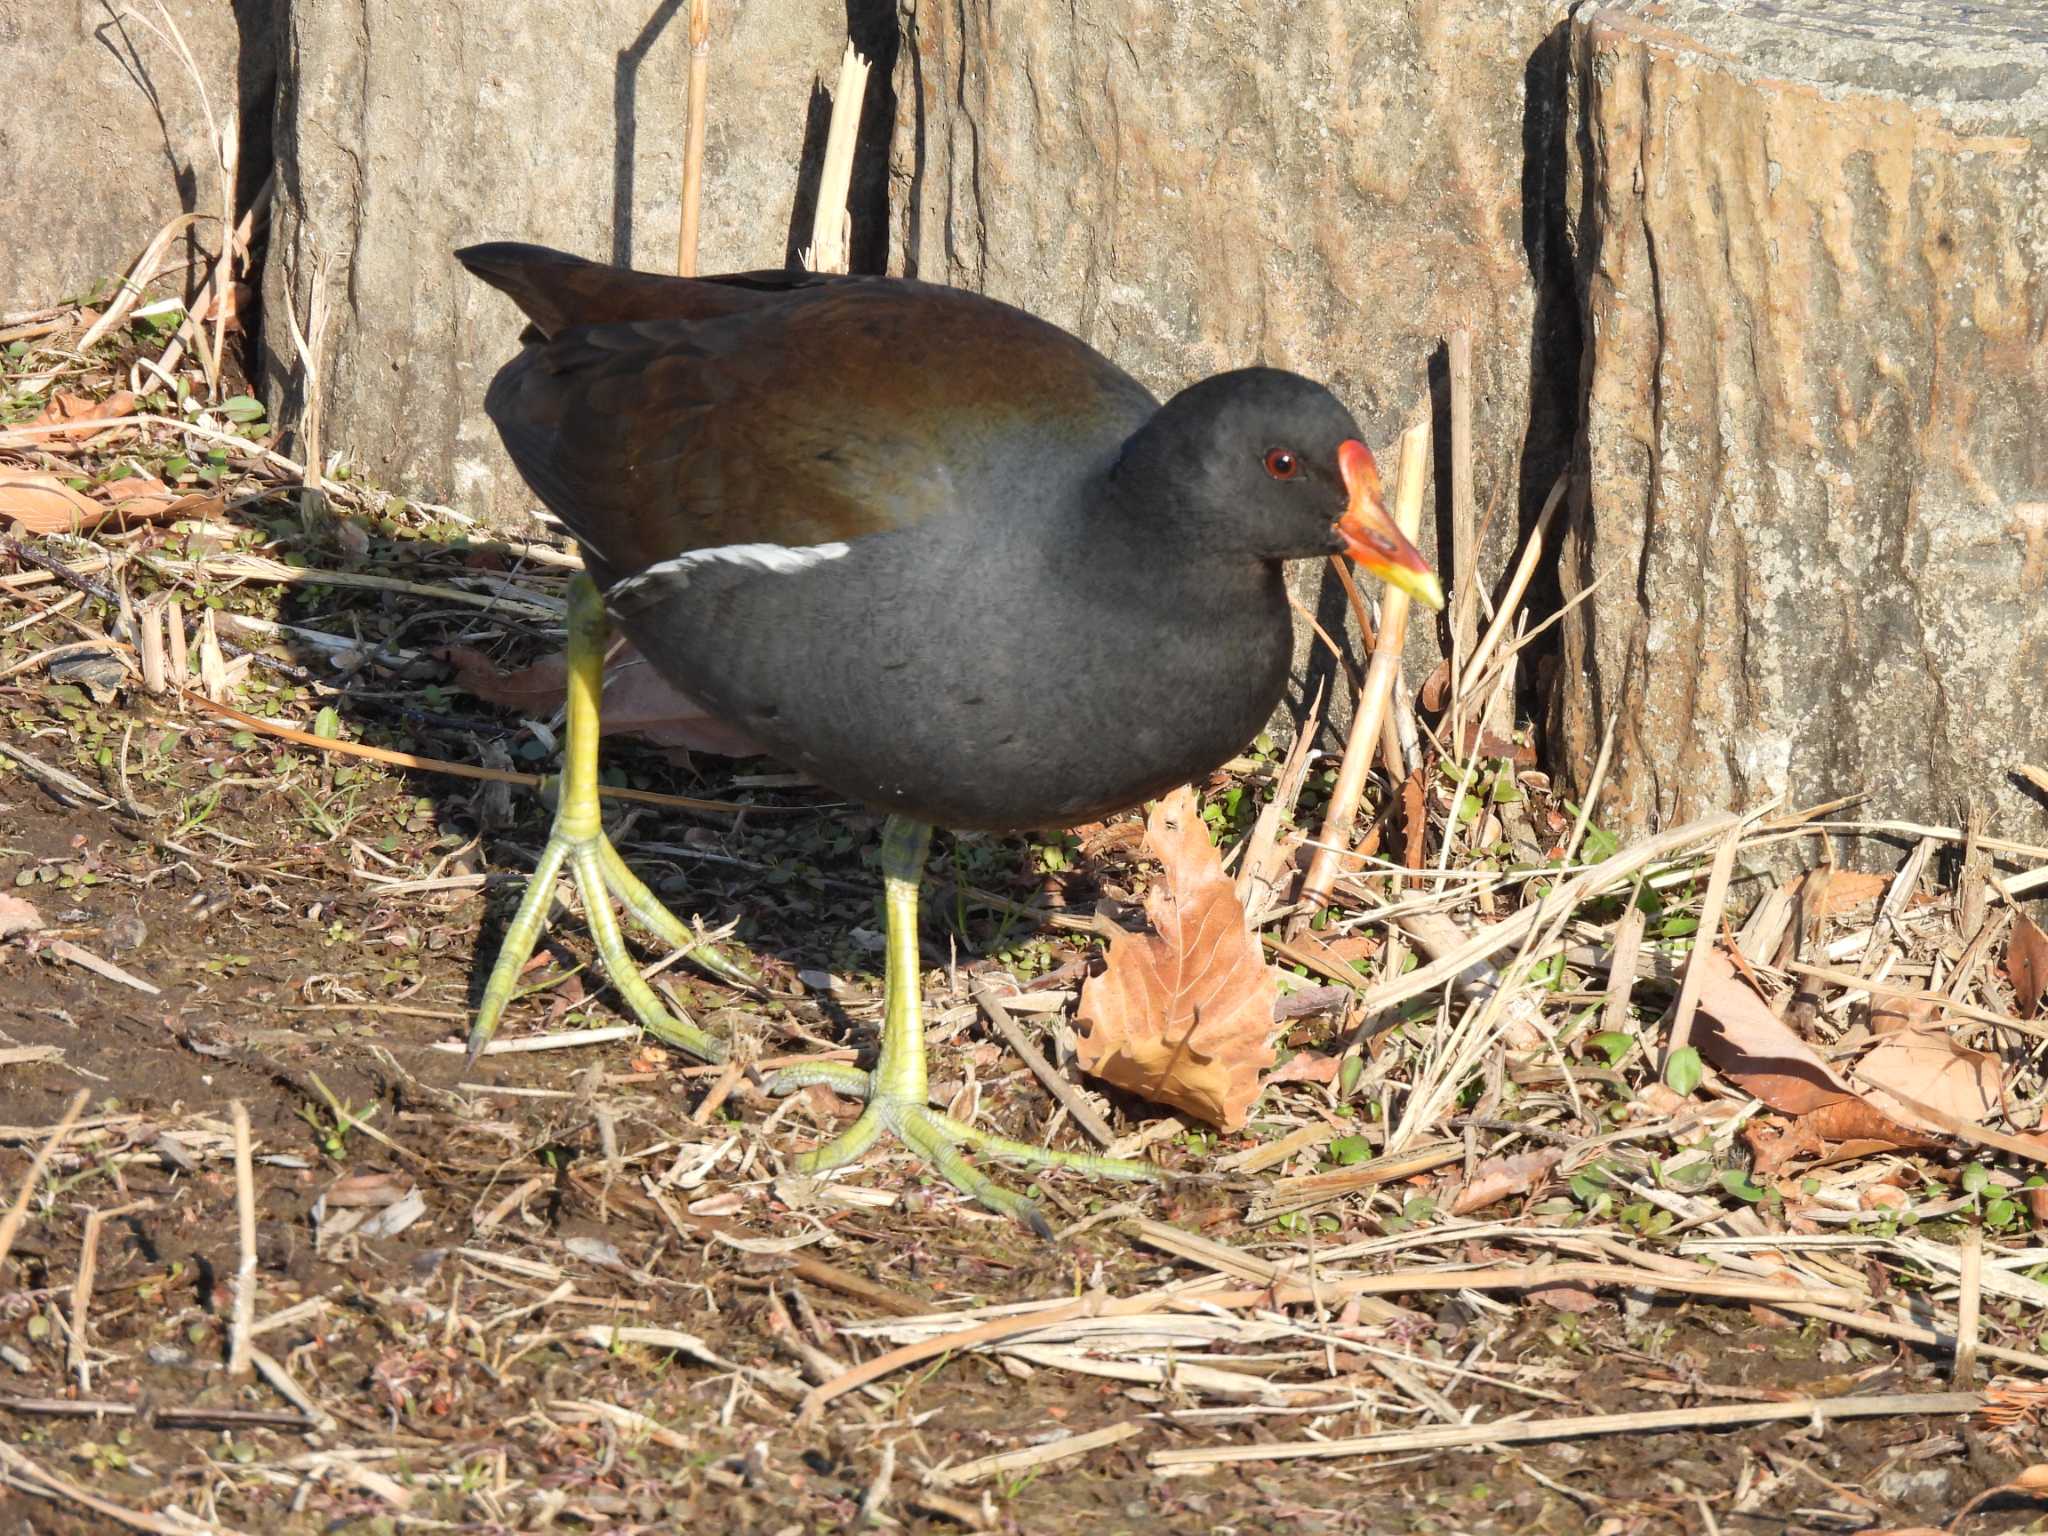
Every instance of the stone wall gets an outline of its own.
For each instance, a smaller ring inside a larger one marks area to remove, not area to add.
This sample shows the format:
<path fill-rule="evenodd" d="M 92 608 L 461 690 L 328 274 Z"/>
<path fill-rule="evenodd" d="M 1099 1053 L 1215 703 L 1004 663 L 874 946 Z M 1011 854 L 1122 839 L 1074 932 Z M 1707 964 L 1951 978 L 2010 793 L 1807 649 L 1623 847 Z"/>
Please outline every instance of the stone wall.
<path fill-rule="evenodd" d="M 0 313 L 30 310 L 113 289 L 161 226 L 182 212 L 218 213 L 220 204 L 217 162 L 199 90 L 153 6 L 134 14 L 90 0 L 0 0 L 0 247 Z M 244 195 L 259 184 L 268 160 L 271 99 L 275 76 L 270 0 L 169 0 L 168 11 L 192 56 L 220 127 L 239 116 Z M 203 254 L 218 249 L 218 234 L 210 224 L 174 246 L 155 296 L 188 297 L 203 274 Z"/>
<path fill-rule="evenodd" d="M 512 305 L 456 266 L 451 249 L 485 239 L 521 239 L 654 270 L 675 270 L 688 61 L 687 7 L 612 0 L 523 0 L 517 5 L 413 5 L 390 0 L 291 0 L 280 66 L 277 212 L 265 286 L 269 397 L 284 401 L 294 356 L 282 306 L 295 300 L 303 317 L 318 261 L 331 263 L 334 311 L 324 393 L 326 444 L 388 488 L 453 503 L 493 524 L 522 526 L 532 499 L 506 459 L 481 406 L 488 379 L 513 352 L 522 323 Z M 783 265 L 797 224 L 808 238 L 808 211 L 798 205 L 802 169 L 821 150 L 827 113 L 813 83 L 834 70 L 846 40 L 847 8 L 836 0 L 719 0 L 713 16 L 701 253 L 704 271 Z"/>
<path fill-rule="evenodd" d="M 1586 317 L 1586 439 L 1561 577 L 1568 595 L 1600 587 L 1568 620 L 1556 718 L 1567 758 L 1583 774 L 1610 716 L 1619 721 L 1607 814 L 1628 829 L 1785 795 L 1794 806 L 1869 791 L 1871 814 L 1955 824 L 1973 793 L 1995 805 L 2004 835 L 2048 840 L 2039 802 L 2010 776 L 2014 763 L 2048 758 L 2040 699 L 2048 658 L 2048 12 L 2031 5 L 1864 4 L 1849 0 L 1731 6 L 1700 0 L 1630 0 L 1580 11 L 1573 25 L 1576 202 L 1570 213 Z"/>
<path fill-rule="evenodd" d="M 1442 384 L 1442 338 L 1462 323 L 1474 334 L 1478 507 L 1492 511 L 1485 570 L 1499 570 L 1518 528 L 1567 461 L 1578 363 L 1575 302 L 1562 241 L 1564 16 L 1562 0 L 1313 0 L 1263 7 L 1218 0 L 1098 0 L 1088 5 L 920 0 L 905 19 L 892 208 L 900 270 L 992 293 L 1070 327 L 1164 395 L 1215 371 L 1256 362 L 1293 368 L 1328 382 L 1382 448 Z M 1326 629 L 1345 625 L 1343 596 L 1320 567 L 1297 569 Z M 1437 660 L 1438 627 L 1417 622 L 1409 659 L 1416 678 Z M 1427 519 L 1423 547 L 1434 559 L 1448 505 Z M 1310 676 L 1328 682 L 1327 655 L 1303 637 Z M 1349 689 L 1331 694 L 1344 715 Z"/>

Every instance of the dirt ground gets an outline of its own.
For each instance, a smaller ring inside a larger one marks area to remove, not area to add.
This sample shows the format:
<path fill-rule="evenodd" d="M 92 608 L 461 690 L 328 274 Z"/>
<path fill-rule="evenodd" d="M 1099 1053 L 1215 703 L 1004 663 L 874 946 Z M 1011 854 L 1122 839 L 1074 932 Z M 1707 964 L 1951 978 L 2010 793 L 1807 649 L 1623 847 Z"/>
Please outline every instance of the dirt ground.
<path fill-rule="evenodd" d="M 764 1127 L 774 1104 L 743 1084 L 708 1116 L 697 1113 L 718 1074 L 632 1042 L 486 1059 L 468 1076 L 446 1046 L 459 1039 L 517 886 L 468 880 L 529 865 L 546 827 L 537 801 L 312 753 L 123 692 L 115 702 L 22 675 L 0 686 L 4 739 L 147 813 L 66 804 L 26 772 L 0 773 L 0 888 L 32 901 L 47 927 L 0 949 L 0 1189 L 20 1189 L 32 1153 L 82 1088 L 90 1103 L 34 1197 L 0 1281 L 0 1431 L 18 1454 L 72 1489 L 135 1511 L 175 1506 L 240 1531 L 587 1528 L 798 1533 L 880 1524 L 1041 1532 L 1845 1532 L 1938 1522 L 2038 1457 L 2037 1431 L 1925 1416 L 1653 1434 L 1384 1457 L 1228 1465 L 1167 1477 L 1147 1468 L 1149 1452 L 1353 1434 L 1439 1421 L 1345 1366 L 1321 1403 L 1285 1353 L 1225 1343 L 1201 1359 L 1289 1383 L 1263 1402 L 972 1353 L 941 1354 L 798 1420 L 803 1382 L 888 1347 L 853 1327 L 892 1316 L 1102 1291 L 1118 1297 L 1198 1272 L 1132 1240 L 1121 1216 L 1137 1211 L 1283 1261 L 1301 1255 L 1299 1235 L 1246 1229 L 1236 1191 L 1202 1174 L 1205 1142 L 1179 1134 L 1148 1151 L 1191 1177 L 1141 1196 L 1062 1174 L 1037 1186 L 1070 1233 L 1044 1245 L 881 1153 L 845 1182 L 887 1204 L 831 1204 L 776 1174 L 783 1157 L 853 1111 L 817 1092 Z M 1445 1368 L 1422 1393 L 1442 1415 L 1553 1417 L 1817 1394 L 1943 1391 L 1947 1360 L 1737 1306 L 1602 1295 L 1586 1310 L 1450 1293 L 1401 1298 L 1407 1323 L 1384 1333 L 1412 1359 Z M 637 814 L 622 846 L 679 910 L 738 925 L 766 983 L 754 996 L 672 972 L 676 998 L 709 1028 L 745 1030 L 764 1055 L 867 1039 L 874 1024 L 872 956 L 847 935 L 876 925 L 867 821 L 828 808 L 731 822 Z M 1052 1104 L 1022 1066 L 983 1037 L 963 988 L 996 969 L 1070 982 L 1085 941 L 1031 926 L 940 890 L 928 929 L 936 1099 L 957 1099 L 971 1073 L 983 1116 L 1023 1137 L 1042 1132 Z M 255 1143 L 256 1319 L 284 1319 L 254 1340 L 306 1399 L 224 1369 L 239 1251 L 229 1104 L 246 1105 Z M 1130 861 L 1112 851 L 1053 881 L 1016 841 L 942 850 L 934 866 L 991 897 L 1129 895 Z M 561 921 L 506 1034 L 618 1022 L 574 921 Z M 1136 1431 L 1090 1454 L 955 1487 L 925 1486 L 925 1471 L 1121 1424 Z M 0 1520 L 33 1532 L 119 1528 L 66 1493 L 45 1499 L 12 1463 Z M 691 794 L 735 789 L 625 749 L 634 775 Z M 1968 1530 L 2037 1529 L 2032 1507 L 2009 1500 L 1969 1519 Z M 423 1209 L 387 1236 L 351 1224 L 415 1190 Z M 58 938 L 117 965 L 148 992 L 59 958 Z M 1382 1230 L 1355 1210 L 1315 1234 L 1332 1247 Z M 611 1326 L 682 1330 L 689 1343 L 617 1341 Z M 77 1304 L 89 1215 L 99 1228 L 86 1306 Z M 848 983 L 832 998 L 797 977 L 820 969 Z M 453 887 L 390 893 L 385 882 L 424 876 Z"/>

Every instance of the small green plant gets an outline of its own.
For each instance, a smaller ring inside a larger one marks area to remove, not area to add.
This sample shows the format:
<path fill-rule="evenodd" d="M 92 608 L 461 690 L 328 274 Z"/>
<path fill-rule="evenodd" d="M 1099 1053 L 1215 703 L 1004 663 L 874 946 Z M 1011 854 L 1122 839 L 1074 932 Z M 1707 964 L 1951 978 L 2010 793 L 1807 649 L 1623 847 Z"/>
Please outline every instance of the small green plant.
<path fill-rule="evenodd" d="M 1339 1138 L 1331 1142 L 1328 1148 L 1329 1161 L 1339 1166 L 1351 1166 L 1369 1161 L 1374 1155 L 1373 1147 L 1365 1137 L 1354 1135 Z"/>
<path fill-rule="evenodd" d="M 1601 1031 L 1589 1037 L 1586 1044 L 1599 1051 L 1607 1058 L 1607 1066 L 1611 1069 L 1618 1068 L 1634 1049 L 1637 1043 L 1635 1036 L 1620 1031 Z"/>
<path fill-rule="evenodd" d="M 316 1144 L 325 1155 L 338 1162 L 346 1159 L 348 1131 L 353 1128 L 354 1120 L 344 1111 L 342 1115 L 328 1116 L 318 1106 L 308 1103 L 300 1105 L 299 1116 L 307 1122 L 313 1133 Z"/>
<path fill-rule="evenodd" d="M 1753 1204 L 1763 1202 L 1768 1192 L 1765 1187 L 1759 1184 L 1743 1170 L 1723 1170 L 1720 1176 L 1721 1187 L 1729 1194 L 1742 1201 Z"/>

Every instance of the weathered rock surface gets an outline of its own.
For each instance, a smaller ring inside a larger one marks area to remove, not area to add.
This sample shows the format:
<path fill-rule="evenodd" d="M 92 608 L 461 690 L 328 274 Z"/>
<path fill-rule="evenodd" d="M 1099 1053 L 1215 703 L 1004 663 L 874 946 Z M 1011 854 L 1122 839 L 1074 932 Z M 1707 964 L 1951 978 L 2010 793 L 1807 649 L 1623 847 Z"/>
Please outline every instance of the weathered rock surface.
<path fill-rule="evenodd" d="M 1541 498 L 1567 458 L 1578 349 L 1566 259 L 1552 260 L 1547 207 L 1562 210 L 1562 188 L 1543 185 L 1546 169 L 1562 170 L 1563 0 L 1313 0 L 1263 7 L 1218 0 L 1093 0 L 1087 4 L 921 0 L 908 15 L 897 74 L 896 239 L 901 271 L 987 291 L 1058 322 L 1099 347 L 1162 396 L 1210 373 L 1256 362 L 1294 368 L 1330 383 L 1382 447 L 1422 402 L 1432 356 L 1457 324 L 1474 332 L 1478 508 L 1491 511 L 1488 570 L 1504 561 L 1522 512 Z M 1321 568 L 1303 567 L 1305 594 L 1333 633 L 1346 620 L 1342 594 Z M 1410 669 L 1435 663 L 1437 626 L 1416 623 Z M 1430 515 L 1423 547 L 1434 554 L 1439 518 Z M 1316 656 L 1313 676 L 1328 679 L 1327 655 Z"/>
<path fill-rule="evenodd" d="M 34 308 L 113 288 L 161 227 L 180 212 L 218 212 L 217 159 L 197 88 L 153 8 L 142 8 L 149 23 L 90 0 L 0 0 L 0 224 L 0 313 Z M 269 0 L 168 0 L 171 15 L 195 59 L 218 121 L 239 110 L 252 164 L 263 157 L 272 85 Z M 179 263 L 219 249 L 218 230 L 211 226 L 172 249 L 172 264 L 151 296 L 188 296 L 198 276 Z"/>
<path fill-rule="evenodd" d="M 2009 775 L 2014 762 L 2048 757 L 2042 693 L 2048 667 L 2048 12 L 2032 2 L 1624 0 L 1579 11 L 1573 22 L 1576 168 L 1583 191 L 1572 225 L 1586 310 L 1586 435 L 1562 577 L 1567 596 L 1603 584 L 1567 621 L 1556 724 L 1582 774 L 1611 715 L 1619 722 L 1605 813 L 1626 830 L 1785 793 L 1794 805 L 1869 790 L 1871 814 L 1954 822 L 1972 793 L 1995 801 L 1997 831 L 2042 841 L 2048 821 Z"/>
<path fill-rule="evenodd" d="M 450 257 L 452 248 L 484 239 L 522 239 L 653 270 L 675 270 L 688 61 L 687 7 L 606 0 L 524 0 L 518 5 L 412 5 L 390 0 L 293 0 L 281 59 L 277 202 L 265 290 L 266 387 L 274 404 L 284 397 L 294 355 L 283 307 L 294 288 L 302 317 L 317 260 L 333 263 L 323 440 L 388 489 L 442 499 L 499 524 L 517 523 L 535 503 L 505 457 L 481 406 L 488 379 L 513 352 L 522 322 L 503 298 L 467 276 Z M 800 202 L 800 170 L 822 153 L 827 109 L 813 82 L 833 77 L 847 39 L 848 9 L 840 0 L 722 0 L 713 6 L 701 250 L 704 271 L 783 265 L 795 218 L 807 242 L 810 204 Z M 887 123 L 886 67 L 869 96 Z"/>

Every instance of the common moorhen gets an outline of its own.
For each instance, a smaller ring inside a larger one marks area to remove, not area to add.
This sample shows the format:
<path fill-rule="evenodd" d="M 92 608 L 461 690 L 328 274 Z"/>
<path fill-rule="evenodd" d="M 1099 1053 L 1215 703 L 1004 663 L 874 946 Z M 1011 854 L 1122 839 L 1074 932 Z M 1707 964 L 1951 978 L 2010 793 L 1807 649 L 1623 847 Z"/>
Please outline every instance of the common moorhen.
<path fill-rule="evenodd" d="M 572 584 L 566 743 L 554 829 L 492 973 L 469 1045 L 487 1042 L 541 928 L 556 875 L 569 864 L 611 980 L 649 1031 L 700 1058 L 718 1059 L 718 1043 L 666 1012 L 625 953 L 606 890 L 661 938 L 686 949 L 699 943 L 627 869 L 602 832 L 596 792 L 597 715 L 610 616 L 672 683 L 769 751 L 835 791 L 888 812 L 882 848 L 887 924 L 884 1024 L 875 1071 L 821 1063 L 776 1074 L 776 1092 L 819 1082 L 867 1101 L 853 1128 L 798 1161 L 808 1171 L 847 1164 L 890 1130 L 970 1196 L 1046 1231 L 1035 1206 L 985 1179 L 958 1150 L 962 1142 L 1027 1163 L 1077 1165 L 1104 1176 L 1149 1177 L 1148 1165 L 1065 1154 L 988 1136 L 927 1106 L 915 906 L 932 825 L 1003 830 L 1071 825 L 1136 803 L 1213 769 L 1260 731 L 1281 698 L 1293 645 L 1282 563 L 1341 552 L 1435 608 L 1439 582 L 1383 509 L 1376 465 L 1348 411 L 1322 386 L 1284 371 L 1254 367 L 1206 379 L 1161 405 L 1135 380 L 1063 329 L 983 296 L 914 280 L 775 272 L 688 279 L 611 268 L 535 246 L 492 242 L 457 253 L 469 271 L 509 295 L 532 321 L 523 351 L 494 378 L 485 404 L 523 478 L 581 544 L 589 575 Z"/>

